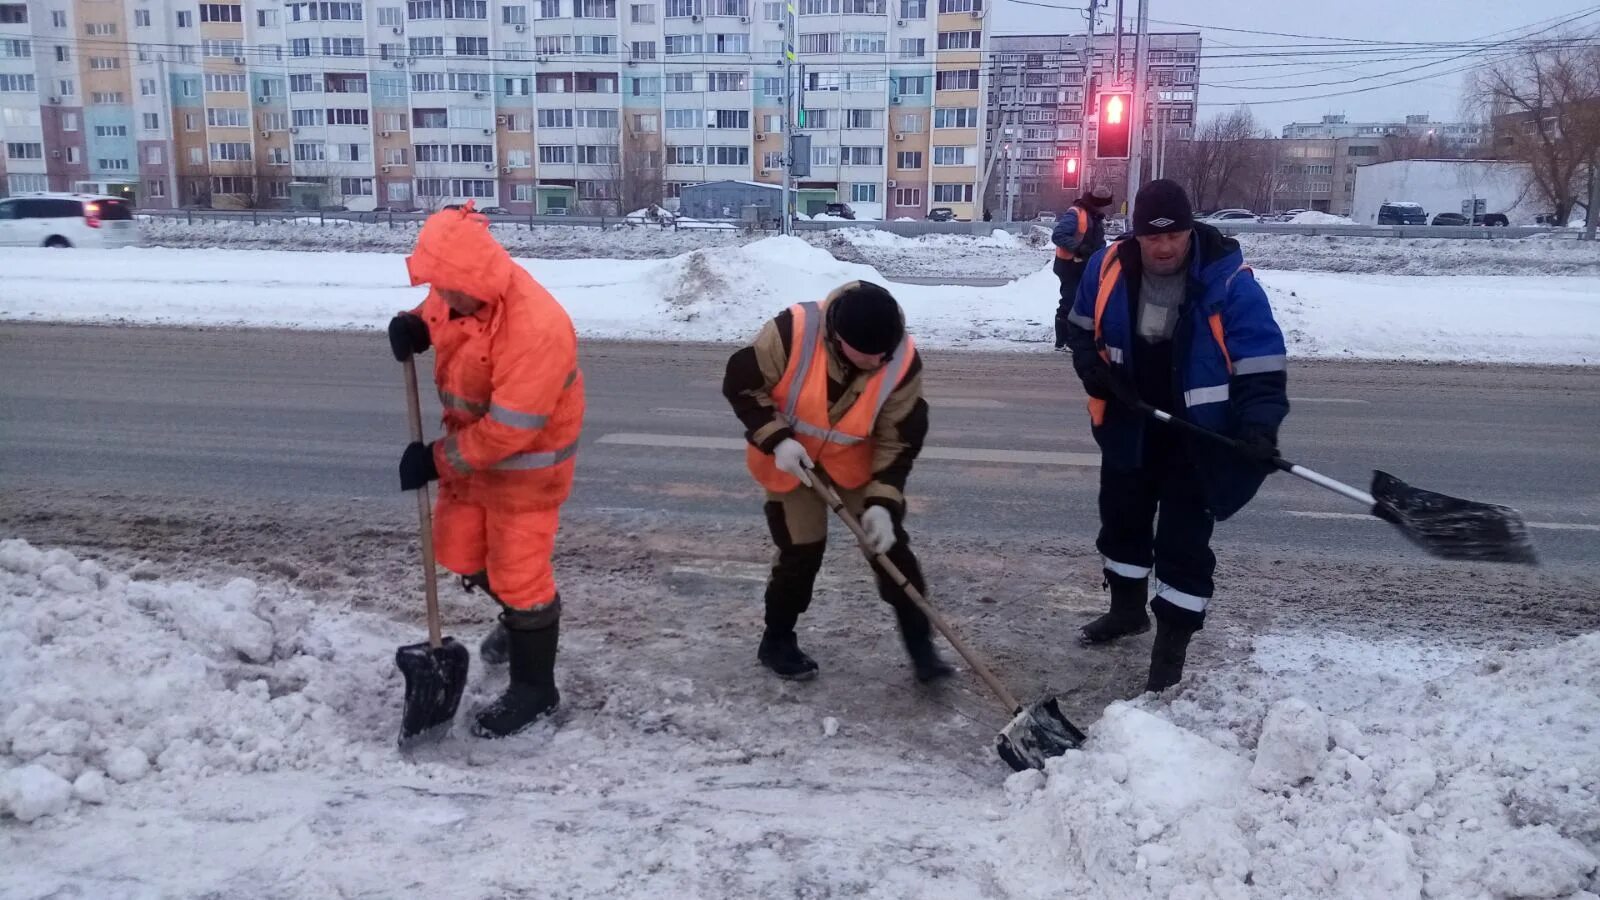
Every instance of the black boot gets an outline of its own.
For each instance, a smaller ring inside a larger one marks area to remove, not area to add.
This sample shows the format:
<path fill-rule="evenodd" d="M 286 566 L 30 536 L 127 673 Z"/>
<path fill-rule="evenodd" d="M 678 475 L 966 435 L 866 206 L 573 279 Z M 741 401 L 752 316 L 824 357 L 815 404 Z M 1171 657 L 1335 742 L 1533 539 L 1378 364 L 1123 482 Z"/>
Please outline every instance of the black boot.
<path fill-rule="evenodd" d="M 1110 593 L 1110 611 L 1081 627 L 1080 644 L 1095 645 L 1108 643 L 1124 637 L 1140 634 L 1149 630 L 1150 622 L 1145 607 L 1148 597 L 1148 577 L 1140 578 L 1124 577 L 1106 569 L 1105 577 Z"/>
<path fill-rule="evenodd" d="M 777 631 L 770 627 L 764 631 L 758 650 L 758 660 L 778 676 L 786 680 L 805 681 L 815 678 L 818 672 L 817 663 L 798 647 L 797 637 L 793 630 Z"/>
<path fill-rule="evenodd" d="M 931 625 L 926 615 L 908 601 L 895 607 L 896 614 L 903 642 L 914 669 L 916 679 L 922 683 L 929 683 L 953 674 L 954 669 L 942 659 L 931 639 Z"/>
<path fill-rule="evenodd" d="M 554 677 L 554 666 L 557 653 L 559 628 L 559 609 L 552 614 L 541 609 L 533 612 L 507 611 L 501 617 L 508 636 L 510 684 L 501 696 L 478 713 L 472 732 L 478 737 L 499 738 L 517 734 L 553 712 L 561 701 Z"/>
<path fill-rule="evenodd" d="M 1203 628 L 1205 614 L 1177 606 L 1159 596 L 1151 604 L 1157 623 L 1146 690 L 1153 692 L 1160 692 L 1175 685 L 1182 679 L 1188 646 L 1192 635 Z"/>
<path fill-rule="evenodd" d="M 503 665 L 508 661 L 509 649 L 509 637 L 504 624 L 497 622 L 480 644 L 480 660 L 486 665 Z M 462 587 L 469 593 L 481 589 L 493 599 L 499 600 L 491 589 L 486 571 L 463 576 L 460 580 Z"/>
<path fill-rule="evenodd" d="M 822 566 L 825 543 L 789 544 L 786 527 L 782 525 L 782 505 L 768 503 L 768 520 L 776 519 L 772 529 L 780 551 L 765 590 L 764 631 L 758 649 L 758 660 L 779 677 L 787 680 L 804 681 L 814 679 L 818 672 L 817 663 L 799 648 L 795 630 L 800 616 L 809 608 L 816 576 Z"/>

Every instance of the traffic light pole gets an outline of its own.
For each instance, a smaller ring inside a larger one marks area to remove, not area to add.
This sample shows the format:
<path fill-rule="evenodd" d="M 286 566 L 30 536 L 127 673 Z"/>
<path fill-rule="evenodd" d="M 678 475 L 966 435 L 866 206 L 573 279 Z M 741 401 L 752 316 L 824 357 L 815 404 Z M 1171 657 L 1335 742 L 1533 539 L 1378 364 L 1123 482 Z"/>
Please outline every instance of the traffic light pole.
<path fill-rule="evenodd" d="M 1128 128 L 1129 153 L 1127 188 L 1126 195 L 1131 216 L 1133 199 L 1142 183 L 1143 149 L 1146 132 L 1145 123 L 1151 106 L 1147 94 L 1147 60 L 1149 37 L 1148 0 L 1139 0 L 1136 29 L 1136 43 Z"/>
<path fill-rule="evenodd" d="M 796 12 L 794 0 L 786 0 L 783 73 L 784 92 L 783 141 L 783 164 L 784 172 L 782 194 L 782 234 L 793 235 L 794 192 L 793 187 L 793 140 L 795 132 L 795 87 L 794 78 L 795 50 L 795 24 Z"/>

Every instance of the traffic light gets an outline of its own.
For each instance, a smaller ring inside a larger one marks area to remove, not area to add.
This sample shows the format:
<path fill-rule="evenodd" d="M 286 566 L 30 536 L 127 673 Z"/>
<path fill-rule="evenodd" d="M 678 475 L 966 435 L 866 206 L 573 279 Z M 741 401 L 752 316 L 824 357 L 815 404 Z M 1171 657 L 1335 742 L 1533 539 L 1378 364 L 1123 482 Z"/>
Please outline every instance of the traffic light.
<path fill-rule="evenodd" d="M 1096 154 L 1099 159 L 1127 159 L 1130 154 L 1130 126 L 1133 112 L 1131 94 L 1126 92 L 1109 92 L 1100 94 L 1097 114 L 1098 132 Z"/>
<path fill-rule="evenodd" d="M 1080 184 L 1080 162 L 1078 157 L 1074 156 L 1062 158 L 1061 165 L 1061 172 L 1062 176 L 1061 183 L 1062 189 L 1073 190 L 1078 188 Z"/>

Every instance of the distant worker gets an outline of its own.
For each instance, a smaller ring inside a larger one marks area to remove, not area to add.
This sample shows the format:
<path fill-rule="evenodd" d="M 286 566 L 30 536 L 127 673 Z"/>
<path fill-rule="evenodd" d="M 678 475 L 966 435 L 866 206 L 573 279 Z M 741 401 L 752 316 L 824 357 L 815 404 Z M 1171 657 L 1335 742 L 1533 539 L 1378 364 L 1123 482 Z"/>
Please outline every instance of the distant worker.
<path fill-rule="evenodd" d="M 797 619 L 808 610 L 826 546 L 829 509 L 812 487 L 813 469 L 826 472 L 849 510 L 859 518 L 876 552 L 884 553 L 920 591 L 925 583 L 904 526 L 906 481 L 927 434 L 929 406 L 922 395 L 922 360 L 906 332 L 902 310 L 889 292 L 878 285 L 856 281 L 839 287 L 822 302 L 797 303 L 766 324 L 751 345 L 734 352 L 727 365 L 723 392 L 746 429 L 748 469 L 766 492 L 765 517 L 778 552 L 765 590 L 765 626 L 757 659 L 782 679 L 807 680 L 817 675 L 817 663 L 798 647 Z M 875 565 L 879 596 L 893 608 L 918 681 L 931 681 L 952 673 L 933 645 L 928 617 Z"/>
<path fill-rule="evenodd" d="M 400 462 L 401 488 L 410 491 L 436 479 L 441 482 L 435 512 L 435 548 L 439 565 L 462 576 L 465 586 L 482 588 L 501 605 L 500 623 L 483 642 L 481 657 L 488 663 L 509 662 L 509 687 L 477 715 L 473 733 L 483 738 L 515 735 L 555 710 L 560 700 L 554 678 L 561 606 L 551 562 L 561 506 L 570 493 L 585 403 L 574 328 L 561 304 L 498 244 L 470 203 L 433 214 L 425 223 L 407 264 L 412 284 L 432 287 L 421 306 L 395 316 L 388 327 L 391 350 L 401 362 L 432 347 L 446 438 L 433 443 L 408 445 Z"/>
<path fill-rule="evenodd" d="M 1059 280 L 1060 299 L 1055 319 L 1055 351 L 1067 351 L 1067 321 L 1089 258 L 1106 246 L 1104 223 L 1105 209 L 1112 203 L 1112 195 L 1103 189 L 1092 188 L 1058 216 L 1051 235 L 1055 250 L 1053 270 Z"/>
<path fill-rule="evenodd" d="M 1215 557 L 1209 545 L 1215 521 L 1227 519 L 1249 503 L 1273 467 L 1279 427 L 1289 410 L 1284 340 L 1265 294 L 1244 262 L 1238 243 L 1207 224 L 1194 222 L 1189 199 L 1177 182 L 1159 179 L 1139 190 L 1133 209 L 1132 234 L 1093 256 L 1070 315 L 1067 332 L 1075 369 L 1088 395 L 1093 434 L 1102 451 L 1099 548 L 1110 593 L 1110 611 L 1081 628 L 1084 644 L 1103 644 L 1149 630 L 1148 601 L 1157 621 L 1146 689 L 1159 692 L 1181 680 L 1191 635 L 1201 630 L 1213 592 Z M 1136 407 L 1139 401 L 1243 442 L 1248 456 L 1195 438 L 1155 421 Z M 1153 570 L 1157 582 L 1153 601 L 1148 583 Z"/>

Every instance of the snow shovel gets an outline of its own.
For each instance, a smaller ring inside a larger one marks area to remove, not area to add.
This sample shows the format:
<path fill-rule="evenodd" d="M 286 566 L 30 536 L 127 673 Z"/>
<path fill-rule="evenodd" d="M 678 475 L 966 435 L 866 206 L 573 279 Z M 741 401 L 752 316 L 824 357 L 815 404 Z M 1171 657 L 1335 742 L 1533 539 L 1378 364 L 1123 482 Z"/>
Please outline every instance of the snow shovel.
<path fill-rule="evenodd" d="M 872 550 L 864 529 L 820 471 L 810 473 L 813 488 L 854 534 L 864 554 L 878 565 L 927 617 L 979 677 L 999 699 L 1013 717 L 997 736 L 996 749 L 1001 758 L 1016 771 L 1044 768 L 1046 760 L 1081 746 L 1086 736 L 1067 719 L 1053 696 L 1023 706 L 982 660 L 951 628 L 940 614 L 885 555 Z"/>
<path fill-rule="evenodd" d="M 1404 536 L 1433 556 L 1448 560 L 1537 564 L 1537 555 L 1522 514 L 1511 508 L 1452 497 L 1415 487 L 1383 471 L 1374 471 L 1370 494 L 1277 456 L 1269 465 L 1363 504 L 1373 515 L 1396 526 Z M 1250 451 L 1239 441 L 1187 421 L 1175 417 L 1119 389 L 1120 399 L 1163 422 L 1250 456 Z"/>
<path fill-rule="evenodd" d="M 432 530 L 430 492 L 426 484 L 416 491 L 423 562 L 429 638 L 426 642 L 399 647 L 394 660 L 404 678 L 406 686 L 399 744 L 403 750 L 446 736 L 455 717 L 468 678 L 469 656 L 467 648 L 450 637 L 442 637 L 437 592 L 437 581 Z M 423 437 L 415 359 L 404 362 L 411 440 L 420 443 Z"/>

